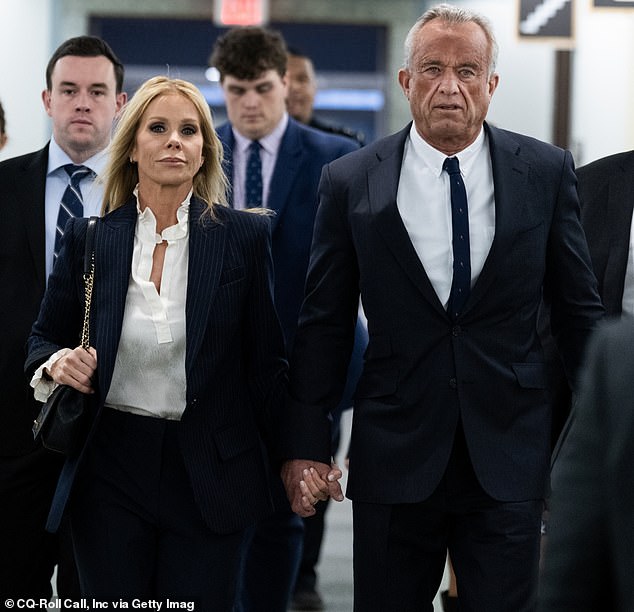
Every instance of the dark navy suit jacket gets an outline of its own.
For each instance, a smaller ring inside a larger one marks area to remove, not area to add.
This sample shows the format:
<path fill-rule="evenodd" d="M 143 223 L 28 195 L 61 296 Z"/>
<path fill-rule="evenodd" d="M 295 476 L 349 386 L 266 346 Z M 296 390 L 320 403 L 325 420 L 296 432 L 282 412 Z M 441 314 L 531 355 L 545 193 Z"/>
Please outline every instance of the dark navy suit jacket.
<path fill-rule="evenodd" d="M 553 332 L 571 377 L 574 381 L 588 336 L 602 312 L 580 218 L 571 153 L 522 135 L 487 126 L 495 192 L 495 234 L 490 252 L 459 318 L 453 322 L 438 298 L 405 229 L 395 201 L 409 127 L 330 164 L 323 170 L 307 290 L 291 360 L 291 400 L 289 411 L 296 447 L 289 452 L 296 458 L 327 460 L 329 434 L 324 416 L 336 401 L 333 393 L 342 383 L 347 365 L 341 361 L 352 342 L 354 328 L 351 322 L 360 294 L 368 321 L 369 343 L 355 401 L 347 494 L 355 501 L 384 504 L 418 502 L 431 496 L 446 469 L 459 417 L 478 481 L 490 497 L 507 502 L 543 498 L 549 469 L 551 408 L 548 397 L 544 357 L 535 322 L 543 291 L 551 306 Z"/>
<path fill-rule="evenodd" d="M 348 138 L 328 134 L 306 127 L 290 118 L 281 142 L 271 182 L 267 207 L 275 211 L 275 215 L 272 219 L 272 246 L 275 276 L 275 303 L 284 331 L 289 351 L 294 337 L 299 312 L 304 294 L 304 287 L 314 223 L 318 203 L 317 192 L 322 167 L 329 162 L 359 148 L 358 144 Z M 232 152 L 235 142 L 231 125 L 226 123 L 217 130 L 224 147 L 225 159 L 225 171 L 231 182 L 233 177 L 232 164 Z"/>
<path fill-rule="evenodd" d="M 216 206 L 217 221 L 203 215 L 204 204 L 192 197 L 189 220 L 189 254 L 186 305 L 186 408 L 178 427 L 180 447 L 198 505 L 207 524 L 216 532 L 231 532 L 254 522 L 272 509 L 258 433 L 275 454 L 277 421 L 287 370 L 283 338 L 273 303 L 269 220 L 263 216 Z M 120 336 L 130 272 L 137 215 L 135 199 L 98 222 L 95 244 L 95 276 L 91 315 L 91 345 L 98 351 L 97 391 L 94 397 L 95 428 L 110 385 Z M 64 244 L 29 339 L 28 372 L 61 347 L 76 347 L 82 320 L 83 298 L 82 264 L 87 220 L 71 220 L 64 235 Z M 53 502 L 48 524 L 49 530 L 57 529 L 84 453 L 66 461 Z"/>

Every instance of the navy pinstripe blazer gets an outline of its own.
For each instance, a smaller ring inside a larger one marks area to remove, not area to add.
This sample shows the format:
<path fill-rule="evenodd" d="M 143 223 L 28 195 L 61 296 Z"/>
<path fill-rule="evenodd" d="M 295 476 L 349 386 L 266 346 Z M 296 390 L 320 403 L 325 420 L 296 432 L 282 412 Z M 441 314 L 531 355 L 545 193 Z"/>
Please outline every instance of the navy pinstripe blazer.
<path fill-rule="evenodd" d="M 186 306 L 186 408 L 179 426 L 179 442 L 198 505 L 207 524 L 216 532 L 230 532 L 252 523 L 272 509 L 258 433 L 271 446 L 275 446 L 276 421 L 287 373 L 283 336 L 273 305 L 269 218 L 218 206 L 216 221 L 204 215 L 205 204 L 192 197 L 189 224 L 189 258 Z M 98 427 L 99 416 L 110 386 L 121 330 L 130 271 L 137 214 L 135 200 L 110 213 L 98 224 L 95 242 L 95 279 L 91 315 L 91 345 L 98 351 L 97 390 L 93 402 L 95 419 L 91 434 Z M 83 308 L 82 262 L 87 220 L 71 220 L 64 236 L 64 244 L 28 342 L 27 373 L 61 347 L 77 347 Z M 58 527 L 85 450 L 92 435 L 77 458 L 67 459 L 58 484 L 46 528 L 53 531 Z"/>

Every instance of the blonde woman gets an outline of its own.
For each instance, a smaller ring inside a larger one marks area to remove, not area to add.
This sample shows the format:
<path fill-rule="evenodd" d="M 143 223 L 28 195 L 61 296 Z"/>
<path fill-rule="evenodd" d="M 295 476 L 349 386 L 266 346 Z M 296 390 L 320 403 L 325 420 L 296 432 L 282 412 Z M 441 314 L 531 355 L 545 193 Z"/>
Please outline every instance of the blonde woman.
<path fill-rule="evenodd" d="M 105 188 L 104 217 L 97 225 L 90 350 L 75 348 L 82 321 L 83 297 L 81 275 L 87 220 L 72 219 L 66 227 L 63 246 L 29 342 L 27 370 L 32 371 L 36 397 L 44 400 L 56 384 L 68 384 L 92 396 L 93 426 L 81 452 L 66 461 L 49 515 L 48 530 L 56 530 L 65 511 L 70 517 L 83 593 L 98 600 L 172 600 L 193 602 L 197 611 L 231 611 L 242 531 L 271 510 L 260 439 L 274 452 L 279 410 L 287 369 L 282 335 L 272 302 L 269 218 L 224 206 L 226 184 L 222 169 L 222 152 L 205 99 L 191 83 L 157 76 L 144 83 L 124 109 L 113 139 Z"/>

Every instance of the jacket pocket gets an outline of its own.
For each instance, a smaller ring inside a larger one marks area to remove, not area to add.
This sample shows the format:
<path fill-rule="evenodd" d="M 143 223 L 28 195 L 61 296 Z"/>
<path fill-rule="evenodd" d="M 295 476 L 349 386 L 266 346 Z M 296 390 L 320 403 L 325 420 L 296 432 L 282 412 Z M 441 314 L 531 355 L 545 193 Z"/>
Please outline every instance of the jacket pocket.
<path fill-rule="evenodd" d="M 523 388 L 534 389 L 545 389 L 547 386 L 547 379 L 545 367 L 543 363 L 512 363 L 511 366 L 514 372 L 519 385 Z"/>

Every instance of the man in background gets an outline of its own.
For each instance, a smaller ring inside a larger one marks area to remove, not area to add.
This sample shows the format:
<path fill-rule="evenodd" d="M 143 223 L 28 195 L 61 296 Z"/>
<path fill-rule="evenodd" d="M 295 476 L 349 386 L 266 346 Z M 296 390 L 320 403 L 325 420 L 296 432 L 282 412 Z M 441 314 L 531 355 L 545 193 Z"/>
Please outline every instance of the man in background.
<path fill-rule="evenodd" d="M 217 130 L 225 149 L 226 171 L 232 187 L 231 205 L 237 208 L 265 207 L 272 211 L 272 244 L 275 278 L 275 302 L 289 351 L 293 344 L 298 313 L 301 305 L 317 203 L 317 186 L 323 165 L 359 147 L 353 140 L 311 129 L 292 119 L 286 109 L 287 83 L 287 48 L 280 33 L 257 27 L 231 29 L 216 41 L 210 63 L 219 70 L 229 122 Z M 303 533 L 302 520 L 291 511 L 276 470 L 272 475 L 272 492 L 277 512 L 250 530 L 245 543 L 236 607 L 240 612 L 286 612 L 301 556 Z"/>
<path fill-rule="evenodd" d="M 23 373 L 25 343 L 38 312 L 49 274 L 54 264 L 56 241 L 63 232 L 68 213 L 64 195 L 75 171 L 76 188 L 83 197 L 83 216 L 100 214 L 103 193 L 95 179 L 104 168 L 113 120 L 127 99 L 123 90 L 124 67 L 103 39 L 80 35 L 63 42 L 51 57 L 46 70 L 46 88 L 42 94 L 44 107 L 52 122 L 52 138 L 44 149 L 0 162 L 0 208 L 7 230 L 0 244 L 0 386 L 2 390 L 0 401 L 0 551 L 0 602 L 9 597 L 49 598 L 52 592 L 51 579 L 57 564 L 57 592 L 61 597 L 75 599 L 80 596 L 68 530 L 62 529 L 59 536 L 46 533 L 44 527 L 63 458 L 34 443 L 31 428 L 38 409 Z"/>
<path fill-rule="evenodd" d="M 288 89 L 287 106 L 290 116 L 302 123 L 319 130 L 348 137 L 358 142 L 362 147 L 365 143 L 365 137 L 363 133 L 350 128 L 333 124 L 325 121 L 314 115 L 314 107 L 317 90 L 317 81 L 312 60 L 296 47 L 288 47 L 287 73 Z"/>
<path fill-rule="evenodd" d="M 606 507 L 600 511 L 609 514 L 609 502 L 602 494 L 581 503 L 570 487 L 573 479 L 589 479 L 600 475 L 600 467 L 584 470 L 577 453 L 588 444 L 586 427 L 589 417 L 595 418 L 596 404 L 599 393 L 589 389 L 583 399 L 585 425 L 576 424 L 579 411 L 576 407 L 571 416 L 571 392 L 559 363 L 554 363 L 560 367 L 554 371 L 556 387 L 560 391 L 557 403 L 560 423 L 564 430 L 553 461 L 553 495 L 561 510 L 555 518 L 559 532 L 551 537 L 550 518 L 548 523 L 546 548 L 554 559 L 547 567 L 549 610 L 555 601 L 566 602 L 562 610 L 589 609 L 596 604 L 597 596 L 606 602 L 617 595 L 614 589 L 607 583 L 610 578 L 619 583 L 629 570 L 628 560 L 611 550 L 610 536 L 604 529 L 596 530 L 583 555 L 590 551 L 612 556 L 611 563 L 602 563 L 601 571 L 595 575 L 596 581 L 585 582 L 584 589 L 571 589 L 570 580 L 579 578 L 580 574 L 569 565 L 570 560 L 566 552 L 554 550 L 560 538 L 570 538 L 582 525 L 581 521 L 571 521 L 570 507 L 584 503 L 584 520 L 590 520 L 591 513 L 596 511 L 604 503 Z M 634 176 L 634 151 L 626 151 L 607 156 L 577 168 L 577 186 L 581 207 L 581 217 L 600 294 L 607 317 L 611 319 L 627 318 L 630 323 L 613 327 L 612 335 L 619 329 L 629 331 L 634 313 L 634 194 L 631 187 Z M 607 409 L 617 405 L 612 399 L 626 379 L 611 375 L 609 383 L 613 395 L 605 400 Z M 588 376 L 596 375 L 601 357 L 597 352 L 594 363 L 590 363 Z M 607 428 L 605 434 L 620 444 L 621 437 Z M 605 347 L 600 350 L 606 354 L 618 355 L 618 348 Z M 600 583 L 602 592 L 597 591 L 587 598 L 587 591 Z M 555 589 L 551 577 L 560 575 L 560 583 Z M 580 494 L 586 496 L 591 491 L 582 484 Z M 573 547 L 567 551 L 582 554 L 580 549 Z M 627 372 L 620 361 L 617 369 Z M 618 360 L 612 357 L 612 366 L 616 367 Z M 568 441 L 569 435 L 576 439 Z M 599 436 L 596 440 L 606 441 Z"/>

